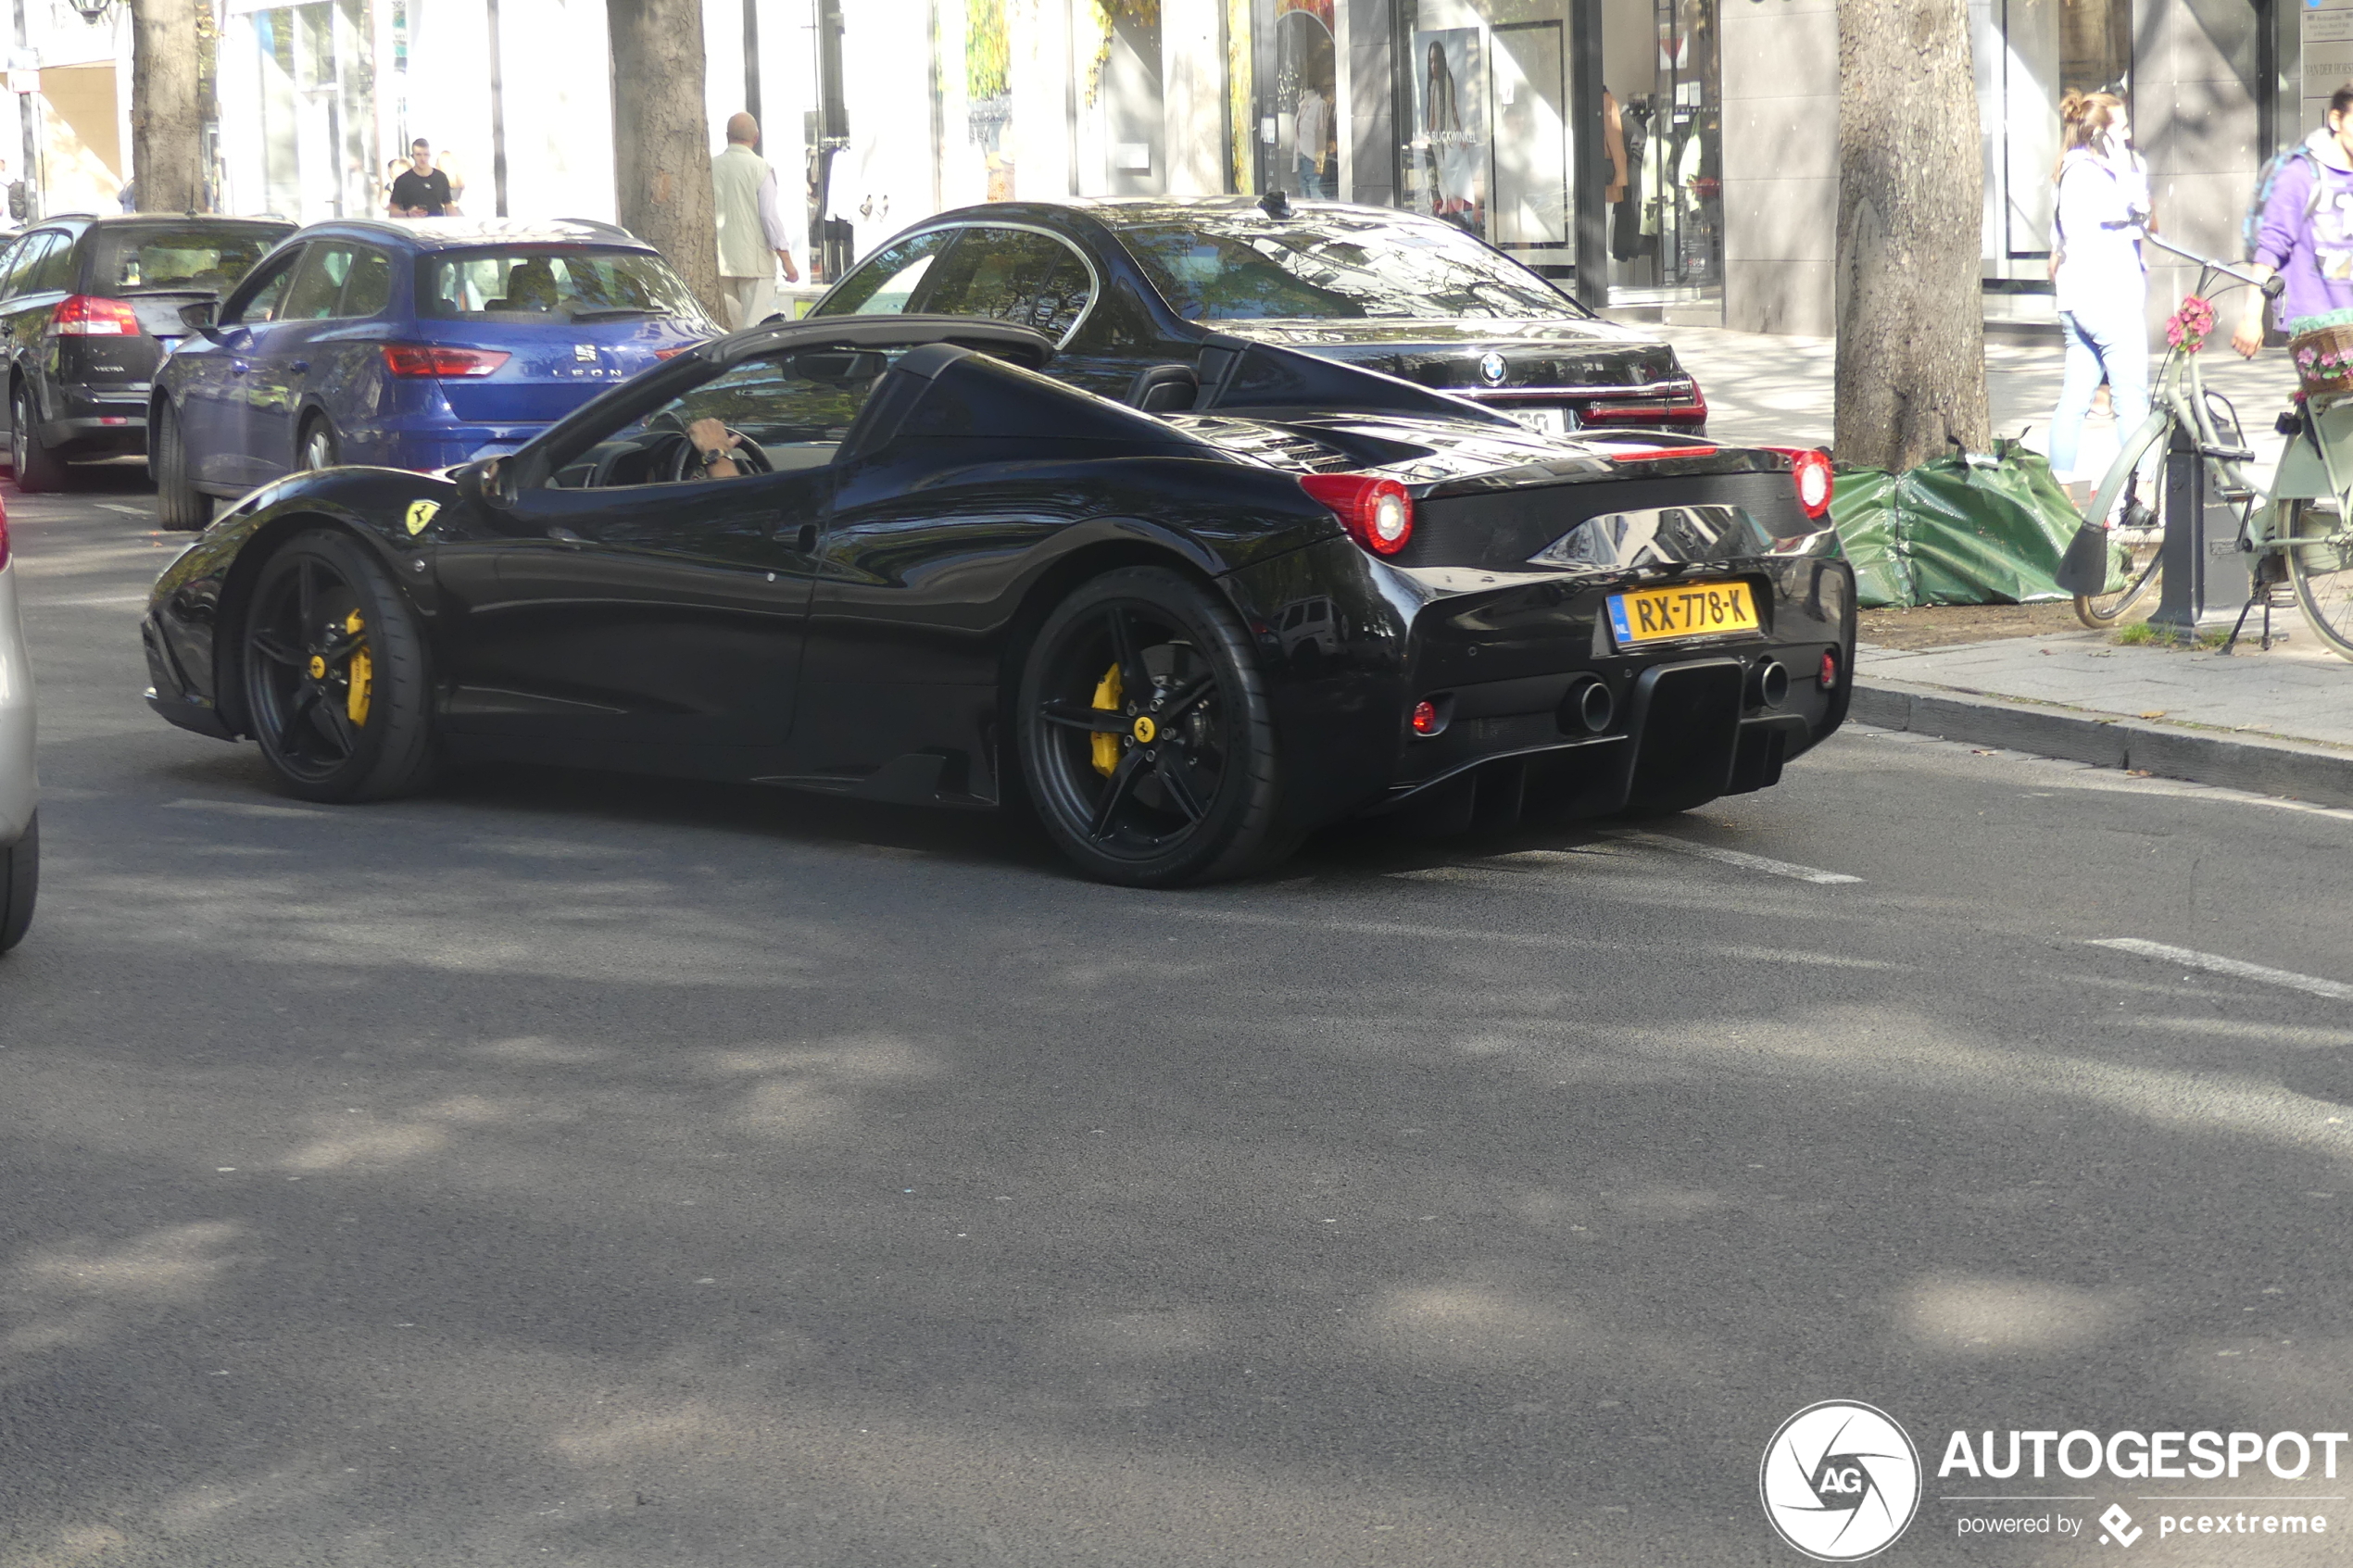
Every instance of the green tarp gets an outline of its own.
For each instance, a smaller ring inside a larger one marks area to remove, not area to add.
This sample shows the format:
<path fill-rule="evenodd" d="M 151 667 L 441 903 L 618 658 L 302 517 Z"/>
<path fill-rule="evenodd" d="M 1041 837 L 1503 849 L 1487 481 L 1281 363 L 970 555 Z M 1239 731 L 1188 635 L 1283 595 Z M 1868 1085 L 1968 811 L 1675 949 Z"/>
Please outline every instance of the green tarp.
<path fill-rule="evenodd" d="M 1843 550 L 1856 572 L 1859 603 L 1864 607 L 2016 603 L 2068 598 L 2053 577 L 2082 520 L 2053 476 L 2045 458 L 2001 441 L 1994 457 L 1944 458 L 1897 476 L 1883 470 L 1843 468 L 1838 471 L 1831 514 Z"/>

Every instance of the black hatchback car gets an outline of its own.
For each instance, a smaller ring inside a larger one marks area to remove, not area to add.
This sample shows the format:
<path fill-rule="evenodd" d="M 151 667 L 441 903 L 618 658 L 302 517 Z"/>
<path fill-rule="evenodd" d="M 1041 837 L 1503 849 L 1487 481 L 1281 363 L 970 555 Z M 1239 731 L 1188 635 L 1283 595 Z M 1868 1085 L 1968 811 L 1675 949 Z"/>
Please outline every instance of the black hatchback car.
<path fill-rule="evenodd" d="M 944 213 L 898 235 L 849 273 L 815 306 L 812 315 L 915 313 L 983 317 L 1030 327 L 1055 341 L 1057 377 L 1153 413 L 1189 409 L 1218 366 L 1202 352 L 1218 336 L 1265 343 L 1371 370 L 1479 403 L 1546 435 L 1615 426 L 1702 433 L 1707 404 L 1670 345 L 1645 331 L 1602 320 L 1534 271 L 1453 225 L 1401 210 L 1268 196 L 993 203 Z"/>
<path fill-rule="evenodd" d="M 20 491 L 54 491 L 66 482 L 68 461 L 144 453 L 149 385 L 170 343 L 186 333 L 180 308 L 223 293 L 295 227 L 284 221 L 156 214 L 105 218 L 69 214 L 28 229 L 0 255 L 0 351 L 5 353 L 11 463 Z"/>

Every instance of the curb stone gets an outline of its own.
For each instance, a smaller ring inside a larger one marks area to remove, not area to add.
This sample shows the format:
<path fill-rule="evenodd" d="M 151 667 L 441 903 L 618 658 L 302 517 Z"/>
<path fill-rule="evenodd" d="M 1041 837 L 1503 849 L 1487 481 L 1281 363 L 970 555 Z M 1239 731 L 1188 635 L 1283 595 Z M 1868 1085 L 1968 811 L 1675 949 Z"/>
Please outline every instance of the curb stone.
<path fill-rule="evenodd" d="M 2250 739 L 1941 687 L 1864 678 L 1853 689 L 1849 717 L 1872 725 L 2111 768 L 2141 770 L 2152 774 L 2335 807 L 2353 807 L 2353 751 L 2281 739 Z"/>

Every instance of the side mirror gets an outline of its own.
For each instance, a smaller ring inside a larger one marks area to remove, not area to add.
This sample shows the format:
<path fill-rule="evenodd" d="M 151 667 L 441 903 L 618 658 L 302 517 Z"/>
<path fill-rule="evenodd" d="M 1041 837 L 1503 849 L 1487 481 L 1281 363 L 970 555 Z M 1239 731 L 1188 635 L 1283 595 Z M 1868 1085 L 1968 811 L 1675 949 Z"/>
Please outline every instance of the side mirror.
<path fill-rule="evenodd" d="M 463 498 L 470 503 L 498 510 L 508 509 L 511 505 L 511 496 L 501 481 L 501 459 L 494 458 L 468 463 L 452 470 L 449 478 Z"/>
<path fill-rule="evenodd" d="M 215 298 L 196 301 L 181 307 L 178 313 L 180 320 L 189 330 L 212 341 L 218 341 L 217 320 L 220 301 Z"/>

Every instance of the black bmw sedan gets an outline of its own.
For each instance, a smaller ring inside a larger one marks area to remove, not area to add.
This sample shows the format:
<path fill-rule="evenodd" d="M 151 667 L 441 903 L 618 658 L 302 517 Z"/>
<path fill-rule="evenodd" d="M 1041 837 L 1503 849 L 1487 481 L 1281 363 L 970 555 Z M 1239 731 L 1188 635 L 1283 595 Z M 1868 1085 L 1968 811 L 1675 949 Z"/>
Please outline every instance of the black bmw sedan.
<path fill-rule="evenodd" d="M 920 313 L 988 318 L 1034 328 L 1057 343 L 1057 376 L 1156 413 L 1188 408 L 1192 384 L 1159 368 L 1197 365 L 1204 344 L 1218 333 L 1277 345 L 1376 370 L 1484 404 L 1549 435 L 1594 427 L 1661 428 L 1700 433 L 1707 417 L 1705 396 L 1668 345 L 1636 329 L 1601 320 L 1542 277 L 1454 226 L 1396 209 L 1266 197 L 994 203 L 946 212 L 896 236 L 821 299 L 812 315 Z"/>

